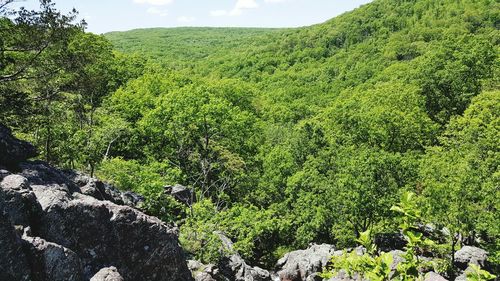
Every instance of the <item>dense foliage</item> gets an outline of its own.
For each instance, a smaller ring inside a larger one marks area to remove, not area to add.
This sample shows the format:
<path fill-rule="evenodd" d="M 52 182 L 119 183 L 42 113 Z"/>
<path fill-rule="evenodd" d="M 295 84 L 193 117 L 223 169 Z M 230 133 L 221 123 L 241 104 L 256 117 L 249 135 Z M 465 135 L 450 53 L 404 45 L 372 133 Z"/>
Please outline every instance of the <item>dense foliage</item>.
<path fill-rule="evenodd" d="M 415 198 L 415 194 L 411 192 L 405 192 L 402 197 L 400 203 L 390 208 L 400 215 L 400 230 L 406 241 L 405 252 L 385 252 L 378 250 L 372 239 L 370 230 L 361 233 L 357 241 L 361 247 L 348 253 L 345 249 L 342 254 L 333 256 L 330 263 L 321 275 L 328 278 L 342 274 L 346 275 L 352 279 L 360 278 L 373 281 L 396 280 L 410 281 L 432 279 L 424 273 L 430 269 L 453 278 L 453 271 L 445 262 L 443 267 L 442 251 L 438 250 L 447 245 L 440 245 L 432 240 L 433 233 L 424 234 L 420 229 L 423 224 L 421 214 L 421 209 Z M 468 269 L 465 273 L 467 280 L 482 281 L 494 280 L 496 276 L 474 264 L 470 264 Z M 425 258 L 420 254 L 433 253 L 432 258 Z M 452 272 L 446 272 L 447 268 Z"/>
<path fill-rule="evenodd" d="M 268 30 L 254 29 L 167 29 L 139 30 L 105 35 L 122 53 L 114 51 L 106 38 L 83 32 L 80 25 L 62 26 L 61 38 L 47 37 L 54 41 L 38 55 L 36 49 L 19 54 L 11 50 L 25 46 L 24 34 L 40 28 L 50 34 L 52 26 L 38 21 L 38 15 L 21 12 L 2 18 L 2 32 L 20 36 L 0 36 L 0 74 L 4 77 L 30 62 L 25 75 L 13 80 L 0 78 L 0 121 L 14 127 L 17 133 L 37 144 L 43 158 L 57 165 L 94 172 L 124 189 L 130 189 L 147 196 L 147 211 L 180 225 L 182 243 L 192 254 L 205 261 L 213 261 L 220 257 L 216 231 L 224 231 L 235 243 L 236 249 L 252 264 L 271 265 L 286 251 L 304 247 L 312 242 L 351 246 L 369 229 L 373 234 L 394 231 L 398 226 L 398 219 L 390 209 L 406 191 L 413 191 L 420 203 L 422 220 L 450 229 L 449 250 L 453 251 L 462 245 L 477 244 L 490 250 L 493 262 L 499 263 L 500 205 L 500 91 L 499 76 L 500 4 L 494 0 L 377 0 L 320 25 L 295 29 Z M 195 190 L 196 201 L 186 209 L 163 193 L 162 186 L 177 182 Z M 57 15 L 64 23 L 71 22 L 72 18 Z M 23 18 L 33 19 L 24 25 Z"/>
<path fill-rule="evenodd" d="M 105 35 L 109 40 L 113 42 L 119 51 L 129 53 L 136 53 L 156 59 L 162 60 L 162 63 L 177 67 L 182 67 L 186 65 L 195 65 L 197 60 L 203 59 L 214 56 L 219 56 L 224 53 L 230 52 L 233 48 L 241 46 L 242 44 L 249 45 L 254 44 L 255 37 L 260 37 L 279 33 L 281 29 L 259 28 L 214 28 L 182 27 L 180 28 L 159 28 L 139 29 L 123 32 L 110 32 Z"/>

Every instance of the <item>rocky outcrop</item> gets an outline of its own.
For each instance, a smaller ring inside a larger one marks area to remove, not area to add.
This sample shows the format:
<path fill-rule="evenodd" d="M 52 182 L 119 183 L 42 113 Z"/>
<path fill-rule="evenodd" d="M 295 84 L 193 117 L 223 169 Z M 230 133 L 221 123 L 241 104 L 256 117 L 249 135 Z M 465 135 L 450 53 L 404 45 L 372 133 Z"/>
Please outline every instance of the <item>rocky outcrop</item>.
<path fill-rule="evenodd" d="M 189 260 L 188 263 L 188 267 L 192 273 L 194 277 L 195 281 L 227 281 L 228 279 L 222 275 L 219 269 L 216 265 L 212 264 L 206 265 L 203 264 L 198 261 L 193 260 Z"/>
<path fill-rule="evenodd" d="M 90 281 L 124 281 L 123 277 L 120 274 L 117 269 L 118 268 L 111 266 L 113 267 L 109 267 L 101 269 L 98 273 L 91 278 Z"/>
<path fill-rule="evenodd" d="M 37 152 L 34 146 L 27 142 L 16 139 L 12 134 L 11 130 L 0 123 L 0 165 L 12 169 L 16 169 L 18 163 L 25 161 L 30 158 L 37 156 Z"/>
<path fill-rule="evenodd" d="M 229 277 L 229 280 L 240 281 L 271 281 L 271 277 L 269 272 L 261 268 L 249 266 L 238 254 L 234 254 L 229 257 L 223 259 L 220 265 L 220 269 L 223 275 Z"/>
<path fill-rule="evenodd" d="M 278 274 L 281 281 L 291 281 L 314 280 L 318 279 L 317 274 L 315 273 L 321 272 L 328 263 L 330 259 L 333 255 L 340 255 L 342 251 L 336 251 L 334 245 L 322 244 L 320 245 L 311 245 L 308 249 L 295 251 L 288 253 L 278 261 L 276 267 L 278 270 Z"/>
<path fill-rule="evenodd" d="M 192 205 L 194 202 L 193 190 L 186 187 L 182 185 L 177 184 L 175 185 L 168 185 L 164 187 L 164 190 L 166 194 L 171 196 L 177 201 L 186 205 Z"/>
<path fill-rule="evenodd" d="M 245 261 L 237 254 L 222 259 L 218 265 L 212 264 L 205 265 L 195 261 L 196 267 L 190 266 L 190 269 L 196 281 L 272 281 L 271 276 L 269 272 L 261 268 L 247 265 Z"/>
<path fill-rule="evenodd" d="M 1 252 L 0 261 L 0 280 L 31 280 L 31 271 L 22 246 L 22 241 L 15 229 L 14 225 L 11 222 L 9 216 L 5 211 L 5 206 L 3 193 L 0 191 L 0 254 Z"/>
<path fill-rule="evenodd" d="M 270 272 L 261 268 L 248 265 L 238 253 L 234 250 L 232 242 L 229 238 L 222 233 L 216 232 L 222 243 L 222 252 L 229 253 L 226 257 L 223 257 L 217 265 L 213 264 L 204 265 L 197 261 L 189 261 L 188 265 L 196 281 L 272 281 Z"/>
<path fill-rule="evenodd" d="M 271 281 L 271 277 L 269 272 L 265 270 L 258 267 L 253 267 L 247 264 L 243 259 L 234 249 L 232 242 L 228 237 L 221 233 L 217 233 L 221 240 L 226 253 L 232 253 L 230 256 L 223 258 L 219 265 L 222 274 L 231 280 L 238 281 Z"/>
<path fill-rule="evenodd" d="M 434 272 L 430 272 L 426 274 L 425 277 L 424 281 L 448 281 L 448 280 L 439 274 Z"/>
<path fill-rule="evenodd" d="M 321 245 L 313 245 L 306 249 L 290 252 L 277 262 L 276 268 L 280 281 L 325 281 L 321 276 L 320 272 L 327 266 L 332 256 L 337 256 L 342 255 L 343 251 L 336 251 L 333 245 L 323 244 Z M 455 253 L 455 265 L 459 270 L 457 273 L 456 281 L 466 281 L 466 273 L 472 269 L 468 265 L 473 264 L 480 265 L 482 268 L 494 273 L 497 272 L 487 260 L 488 254 L 485 250 L 475 247 L 469 246 L 465 246 Z M 397 234 L 393 235 L 385 235 L 377 241 L 381 245 L 385 245 L 386 252 L 392 255 L 392 260 L 390 277 L 393 278 L 399 264 L 405 261 L 405 252 L 398 249 L 404 243 Z M 432 268 L 425 266 L 418 270 L 420 275 L 425 276 L 425 281 L 447 281 L 446 277 L 432 271 Z M 347 275 L 344 270 L 340 270 L 337 275 L 327 280 L 330 281 L 362 281 L 362 279 L 357 273 L 352 276 Z M 349 252 L 353 252 L 358 255 L 362 255 L 366 253 L 366 249 L 362 247 L 358 247 L 353 249 L 345 249 Z M 432 258 L 418 255 L 419 260 L 424 261 L 431 262 Z M 434 230 L 427 235 L 438 235 Z"/>
<path fill-rule="evenodd" d="M 88 195 L 100 200 L 105 200 L 110 201 L 116 204 L 122 205 L 126 205 L 131 207 L 138 208 L 144 203 L 144 197 L 129 191 L 122 192 L 111 185 L 97 179 L 81 173 L 73 171 L 65 171 L 65 173 L 71 180 L 77 184 L 80 189 L 82 194 Z"/>
<path fill-rule="evenodd" d="M 61 171 L 42 161 L 22 162 L 33 155 L 28 144 L 17 140 L 0 126 L 0 143 L 9 156 L 2 155 L 2 165 L 16 167 L 16 169 L 0 169 L 0 264 L 0 280 L 27 280 L 40 281 L 65 280 L 74 281 L 103 280 L 187 281 L 193 280 L 178 241 L 177 228 L 165 224 L 158 219 L 145 214 L 136 208 L 140 204 L 141 198 L 131 193 L 123 193 L 109 185 L 85 175 Z"/>
<path fill-rule="evenodd" d="M 30 165 L 30 170 L 21 173 L 31 175 L 29 180 L 19 175 L 9 175 L 1 182 L 4 197 L 9 198 L 8 205 L 13 206 L 10 219 L 23 227 L 31 227 L 35 235 L 44 239 L 25 238 L 25 242 L 32 245 L 27 247 L 31 261 L 32 276 L 37 276 L 36 280 L 87 280 L 105 266 L 112 265 L 117 267 L 125 280 L 137 280 L 140 275 L 141 280 L 190 280 L 190 274 L 185 263 L 182 251 L 178 243 L 176 229 L 166 225 L 156 218 L 148 216 L 131 207 L 118 205 L 109 201 L 102 201 L 95 198 L 72 190 L 76 186 L 56 181 L 41 186 L 42 181 L 34 176 L 34 165 Z M 67 268 L 63 271 L 49 272 L 50 268 Z M 79 267 L 83 270 L 81 274 L 75 269 Z"/>
<path fill-rule="evenodd" d="M 31 268 L 31 279 L 33 280 L 72 281 L 79 281 L 84 280 L 81 266 L 81 262 L 77 254 L 69 249 L 54 243 L 48 242 L 41 238 L 37 237 L 23 236 L 25 252 Z"/>
<path fill-rule="evenodd" d="M 480 265 L 483 268 L 487 266 L 486 261 L 489 253 L 482 249 L 475 247 L 469 246 L 465 246 L 456 252 L 454 256 L 455 266 L 463 270 L 465 270 L 468 266 L 470 264 Z"/>
<path fill-rule="evenodd" d="M 10 221 L 15 225 L 20 225 L 24 227 L 30 227 L 28 226 L 38 227 L 42 209 L 36 198 L 35 194 L 33 193 L 28 181 L 25 177 L 18 175 L 8 175 L 0 182 L 0 186 L 4 197 L 5 211 L 8 213 Z"/>
<path fill-rule="evenodd" d="M 176 229 L 168 227 L 156 218 L 147 216 L 131 207 L 117 205 L 107 201 L 101 201 L 86 195 L 74 194 L 72 199 L 68 201 L 63 197 L 52 201 L 50 205 L 44 206 L 45 214 L 42 220 L 41 234 L 48 239 L 73 250 L 77 252 L 83 261 L 85 276 L 91 276 L 105 265 L 113 265 L 117 267 L 122 275 L 127 280 L 137 280 L 139 277 L 144 280 L 164 280 L 165 276 L 169 276 L 170 280 L 188 280 L 186 275 L 187 269 L 181 249 L 178 244 Z M 60 192 L 57 196 L 63 196 Z"/>
<path fill-rule="evenodd" d="M 391 272 L 392 272 L 391 276 L 396 271 L 397 267 L 400 263 L 405 261 L 404 255 L 406 253 L 400 250 L 393 250 L 389 252 L 392 256 L 393 260 L 391 266 Z"/>

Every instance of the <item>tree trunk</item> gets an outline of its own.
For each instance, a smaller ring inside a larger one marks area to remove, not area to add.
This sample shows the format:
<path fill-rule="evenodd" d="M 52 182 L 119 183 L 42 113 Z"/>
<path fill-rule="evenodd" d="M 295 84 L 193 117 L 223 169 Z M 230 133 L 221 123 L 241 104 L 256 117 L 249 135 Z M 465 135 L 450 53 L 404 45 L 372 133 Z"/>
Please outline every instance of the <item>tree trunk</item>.
<path fill-rule="evenodd" d="M 450 280 L 453 280 L 455 277 L 455 267 L 454 269 L 455 259 L 454 257 L 456 245 L 459 239 L 454 236 L 452 236 L 451 253 L 451 265 L 452 269 L 451 276 Z"/>
<path fill-rule="evenodd" d="M 51 140 L 51 131 L 49 121 L 47 121 L 46 125 L 47 127 L 47 135 L 45 145 L 45 151 L 46 153 L 45 157 L 45 161 L 49 163 L 51 162 L 51 156 L 50 158 L 51 150 L 50 146 Z M 48 120 L 48 118 L 46 119 Z"/>

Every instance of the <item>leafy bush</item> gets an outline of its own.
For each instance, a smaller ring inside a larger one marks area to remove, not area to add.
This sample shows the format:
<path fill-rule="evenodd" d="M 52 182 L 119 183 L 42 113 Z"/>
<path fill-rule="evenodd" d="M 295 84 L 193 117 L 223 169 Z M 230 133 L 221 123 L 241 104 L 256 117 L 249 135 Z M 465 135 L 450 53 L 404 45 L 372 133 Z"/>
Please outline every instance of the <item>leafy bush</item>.
<path fill-rule="evenodd" d="M 217 211 L 210 199 L 204 199 L 203 201 L 197 202 L 191 207 L 190 213 L 185 222 L 182 226 L 179 238 L 181 244 L 186 251 L 200 261 L 204 263 L 213 263 L 217 264 L 227 253 L 219 236 L 216 231 L 218 228 L 216 217 L 217 215 Z"/>
<path fill-rule="evenodd" d="M 339 257 L 334 256 L 331 260 L 332 265 L 328 267 L 325 276 L 336 276 L 342 269 L 349 277 L 353 278 L 357 275 L 363 279 L 374 280 L 384 280 L 397 279 L 406 281 L 423 279 L 423 275 L 420 270 L 427 265 L 425 261 L 421 260 L 418 255 L 422 248 L 433 244 L 432 241 L 423 237 L 422 233 L 416 232 L 417 224 L 420 220 L 420 211 L 417 207 L 416 202 L 414 198 L 415 194 L 408 192 L 403 194 L 400 203 L 390 208 L 401 215 L 401 222 L 400 227 L 407 242 L 406 250 L 402 257 L 404 260 L 399 262 L 394 272 L 390 272 L 393 261 L 393 254 L 382 252 L 378 254 L 376 247 L 372 242 L 370 231 L 363 232 L 357 240 L 358 243 L 366 249 L 366 253 L 358 254 L 355 250 L 350 253 L 345 252 Z"/>
<path fill-rule="evenodd" d="M 170 196 L 165 195 L 164 190 L 164 186 L 168 183 L 174 183 L 178 181 L 179 177 L 179 172 L 175 169 L 170 168 L 167 164 L 163 163 L 155 162 L 145 165 L 133 160 L 124 160 L 120 158 L 114 158 L 102 162 L 97 173 L 99 177 L 113 184 L 121 190 L 131 190 L 145 197 L 145 202 L 142 208 L 148 213 L 158 217 L 166 222 L 175 222 L 184 216 L 184 206 Z"/>
<path fill-rule="evenodd" d="M 466 273 L 467 281 L 485 281 L 492 280 L 496 278 L 496 276 L 483 269 L 482 270 L 480 266 L 474 264 L 470 264 L 469 266 L 470 270 Z"/>

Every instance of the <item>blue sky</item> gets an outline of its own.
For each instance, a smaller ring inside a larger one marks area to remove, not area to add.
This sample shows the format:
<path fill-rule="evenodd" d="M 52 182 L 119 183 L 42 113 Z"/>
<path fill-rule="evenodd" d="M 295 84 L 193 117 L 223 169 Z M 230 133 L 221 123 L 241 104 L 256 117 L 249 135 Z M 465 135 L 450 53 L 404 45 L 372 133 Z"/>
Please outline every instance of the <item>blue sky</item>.
<path fill-rule="evenodd" d="M 54 0 L 58 8 L 64 11 L 68 11 L 75 7 L 80 13 L 80 17 L 85 18 L 88 24 L 88 31 L 96 33 L 103 33 L 111 31 L 119 31 L 137 28 L 159 27 L 196 26 L 236 27 L 295 27 L 309 25 L 323 22 L 342 13 L 353 9 L 372 0 Z M 38 6 L 38 0 L 21 0 L 15 5 L 33 8 Z"/>

